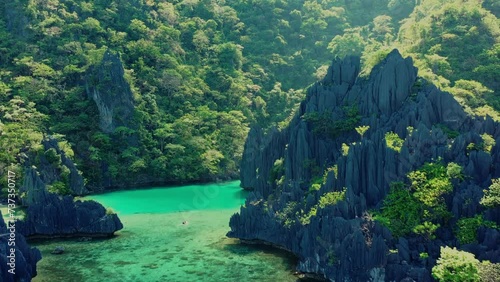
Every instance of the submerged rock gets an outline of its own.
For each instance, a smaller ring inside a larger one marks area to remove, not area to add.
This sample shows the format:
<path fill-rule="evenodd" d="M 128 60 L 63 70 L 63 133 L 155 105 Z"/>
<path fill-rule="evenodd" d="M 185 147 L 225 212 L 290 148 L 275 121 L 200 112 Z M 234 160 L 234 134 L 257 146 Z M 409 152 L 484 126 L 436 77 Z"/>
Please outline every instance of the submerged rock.
<path fill-rule="evenodd" d="M 58 246 L 50 253 L 52 254 L 59 255 L 64 253 L 65 249 L 63 246 Z"/>
<path fill-rule="evenodd" d="M 469 117 L 452 96 L 419 78 L 410 58 L 403 58 L 396 49 L 374 68 L 368 78 L 359 77 L 360 61 L 356 56 L 335 60 L 323 80 L 316 83 L 309 88 L 305 99 L 287 128 L 273 131 L 264 136 L 260 129 L 252 129 L 246 142 L 241 168 L 242 187 L 251 190 L 244 207 L 231 218 L 229 237 L 265 242 L 289 250 L 299 257 L 298 270 L 333 281 L 431 281 L 430 270 L 439 255 L 439 245 L 456 245 L 452 230 L 443 227 L 436 233 L 438 238 L 431 241 L 416 237 L 395 239 L 388 229 L 372 219 L 366 211 L 380 208 L 392 181 L 404 181 L 407 173 L 417 169 L 425 163 L 441 159 L 445 163 L 454 162 L 462 166 L 467 177 L 459 184 L 455 183 L 454 192 L 447 196 L 446 203 L 456 219 L 484 210 L 477 203 L 484 189 L 491 183 L 491 178 L 500 176 L 500 125 L 489 119 Z M 494 258 L 499 250 L 497 233 L 489 229 L 480 234 L 477 248 L 470 248 L 478 257 L 498 261 L 500 257 Z M 322 194 L 345 189 L 345 199 L 336 204 L 321 208 L 317 205 Z M 491 134 L 497 145 L 489 152 L 470 150 L 470 143 L 479 144 L 483 133 Z M 394 132 L 404 141 L 400 150 L 388 147 L 384 138 L 386 132 Z M 364 125 L 369 128 L 361 137 L 347 121 L 357 121 L 355 126 Z M 312 189 L 313 178 L 324 173 L 323 182 Z M 487 212 L 485 218 L 499 223 L 495 212 Z M 424 251 L 430 257 L 423 262 L 418 255 Z M 446 134 L 443 129 L 459 134 L 454 139 Z M 312 211 L 308 218 L 304 217 L 304 211 Z"/>

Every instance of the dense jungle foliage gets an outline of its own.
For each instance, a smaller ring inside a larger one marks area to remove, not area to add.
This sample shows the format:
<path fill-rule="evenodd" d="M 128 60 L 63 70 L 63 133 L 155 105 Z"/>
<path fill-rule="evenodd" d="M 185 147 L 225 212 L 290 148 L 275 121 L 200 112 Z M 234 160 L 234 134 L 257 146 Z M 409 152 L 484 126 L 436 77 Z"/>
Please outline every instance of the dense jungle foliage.
<path fill-rule="evenodd" d="M 20 153 L 41 152 L 40 140 L 47 135 L 56 136 L 68 156 L 74 158 L 91 189 L 123 184 L 200 181 L 236 177 L 244 141 L 249 128 L 253 123 L 268 128 L 286 123 L 304 94 L 303 88 L 324 75 L 328 64 L 336 56 L 361 55 L 366 75 L 369 69 L 393 48 L 399 48 L 403 54 L 414 58 L 422 76 L 453 94 L 472 113 L 499 118 L 500 32 L 498 1 L 438 0 L 301 0 L 183 0 L 87 0 L 0 0 L 0 170 L 2 174 L 8 168 L 20 170 Z M 86 91 L 85 86 L 92 68 L 100 64 L 106 51 L 119 55 L 134 97 L 134 113 L 130 127 L 117 127 L 114 132 L 106 133 L 100 129 L 98 108 Z M 122 141 L 132 134 L 137 141 L 131 143 Z"/>

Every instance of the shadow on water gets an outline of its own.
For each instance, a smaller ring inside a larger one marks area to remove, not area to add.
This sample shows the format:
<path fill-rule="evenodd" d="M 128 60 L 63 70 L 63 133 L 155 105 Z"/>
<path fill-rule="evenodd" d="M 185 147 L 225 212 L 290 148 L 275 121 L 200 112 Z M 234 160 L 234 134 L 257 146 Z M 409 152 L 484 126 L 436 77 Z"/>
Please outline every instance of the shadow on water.
<path fill-rule="evenodd" d="M 298 261 L 296 256 L 291 253 L 287 251 L 276 248 L 268 245 L 262 244 L 246 244 L 236 241 L 232 243 L 227 243 L 224 247 L 225 250 L 234 254 L 243 255 L 256 253 L 260 253 L 279 256 L 285 258 L 283 259 L 290 260 L 294 265 Z"/>
<path fill-rule="evenodd" d="M 237 199 L 247 199 L 245 198 L 249 195 L 249 191 L 241 189 L 234 191 L 234 198 Z"/>
<path fill-rule="evenodd" d="M 263 244 L 248 244 L 242 243 L 235 239 L 234 242 L 224 244 L 224 251 L 234 254 L 238 256 L 245 256 L 254 254 L 258 254 L 262 256 L 271 256 L 276 258 L 280 258 L 283 264 L 287 266 L 291 271 L 294 270 L 298 262 L 298 258 L 293 254 L 287 251 L 271 246 Z"/>
<path fill-rule="evenodd" d="M 299 260 L 295 255 L 288 251 L 277 248 L 269 245 L 263 244 L 248 244 L 240 242 L 237 240 L 231 243 L 226 243 L 224 246 L 224 250 L 237 255 L 242 256 L 254 254 L 262 254 L 282 258 L 283 264 L 287 265 L 291 272 L 295 272 L 294 270 Z M 317 279 L 309 277 L 302 278 L 298 277 L 295 282 L 316 282 L 327 281 L 322 279 Z"/>

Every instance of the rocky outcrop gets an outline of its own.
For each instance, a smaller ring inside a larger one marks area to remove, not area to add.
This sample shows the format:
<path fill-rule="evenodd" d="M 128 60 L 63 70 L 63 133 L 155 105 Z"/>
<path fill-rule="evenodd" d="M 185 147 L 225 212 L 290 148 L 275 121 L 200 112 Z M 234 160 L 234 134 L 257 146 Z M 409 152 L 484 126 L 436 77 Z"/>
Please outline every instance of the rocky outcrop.
<path fill-rule="evenodd" d="M 6 282 L 23 281 L 31 281 L 32 277 L 36 276 L 36 264 L 41 258 L 41 254 L 39 250 L 35 248 L 31 248 L 27 243 L 23 235 L 17 232 L 17 225 L 14 230 L 10 230 L 7 226 L 0 211 L 0 281 Z M 15 252 L 11 252 L 11 248 L 15 250 Z M 12 231 L 16 231 L 15 233 L 11 233 Z"/>
<path fill-rule="evenodd" d="M 86 89 L 87 95 L 93 99 L 97 106 L 100 115 L 99 124 L 102 131 L 106 133 L 112 133 L 117 127 L 121 126 L 130 127 L 134 111 L 134 104 L 133 95 L 130 86 L 124 77 L 124 69 L 122 63 L 118 54 L 113 54 L 107 50 L 100 64 L 90 69 L 89 73 L 86 80 Z"/>
<path fill-rule="evenodd" d="M 26 169 L 23 184 L 20 189 L 20 194 L 23 194 L 23 203 L 26 207 L 26 214 L 23 220 L 17 222 L 17 231 L 27 237 L 34 237 L 51 238 L 55 237 L 94 236 L 110 236 L 124 227 L 115 213 L 107 213 L 106 209 L 100 204 L 94 201 L 84 201 L 76 200 L 71 196 L 63 196 L 53 193 L 48 192 L 45 185 L 36 169 L 32 167 Z"/>
<path fill-rule="evenodd" d="M 411 58 L 403 58 L 395 49 L 374 68 L 368 78 L 359 77 L 360 58 L 352 57 L 334 61 L 325 78 L 309 88 L 305 99 L 287 128 L 263 136 L 258 129 L 252 129 L 246 142 L 241 168 L 242 188 L 252 189 L 243 208 L 231 218 L 228 236 L 248 240 L 262 241 L 291 251 L 299 257 L 298 271 L 312 273 L 333 281 L 432 281 L 430 270 L 435 263 L 442 245 L 458 246 L 452 229 L 444 227 L 437 230 L 435 241 L 417 237 L 395 239 L 387 228 L 370 218 L 368 211 L 380 208 L 392 181 L 406 181 L 406 174 L 428 162 L 440 159 L 445 163 L 454 162 L 464 167 L 465 180 L 454 183 L 454 192 L 446 197 L 446 202 L 455 219 L 469 217 L 485 209 L 478 204 L 483 191 L 500 172 L 500 126 L 489 118 L 475 118 L 468 116 L 450 94 L 441 91 L 418 76 Z M 478 233 L 478 243 L 463 247 L 482 259 L 499 260 L 498 230 L 485 228 Z M 345 199 L 334 205 L 318 208 L 317 204 L 322 194 L 346 189 Z M 399 152 L 387 146 L 384 137 L 387 132 L 395 132 L 405 141 Z M 489 153 L 479 148 L 471 149 L 471 143 L 480 144 L 484 133 L 491 135 L 497 144 Z M 362 136 L 345 122 L 349 119 L 357 120 L 356 125 L 370 126 Z M 310 190 L 312 179 L 326 172 L 325 180 L 318 190 Z M 318 209 L 306 224 L 297 220 L 301 212 Z M 498 212 L 491 210 L 485 212 L 485 218 L 499 223 Z M 429 258 L 424 260 L 418 256 L 423 252 L 429 253 Z M 448 136 L 445 131 L 459 133 L 453 138 Z M 319 119 L 323 130 L 317 130 Z"/>
<path fill-rule="evenodd" d="M 84 187 L 84 180 L 81 173 L 77 168 L 75 164 L 72 160 L 60 146 L 58 140 L 55 138 L 50 136 L 43 139 L 42 142 L 44 153 L 40 153 L 32 157 L 30 163 L 36 166 L 40 176 L 41 181 L 46 184 L 51 185 L 57 182 L 67 187 L 68 193 L 79 196 L 88 194 L 88 190 Z"/>
<path fill-rule="evenodd" d="M 3 13 L 3 19 L 5 19 L 6 28 L 10 33 L 13 37 L 20 37 L 25 38 L 30 35 L 28 28 L 29 24 L 29 21 L 25 13 L 22 8 L 18 3 L 11 1 L 2 1 L 0 4 L 0 13 Z"/>
<path fill-rule="evenodd" d="M 125 74 L 124 67 L 119 55 L 111 52 L 108 50 L 104 54 L 100 63 L 89 68 L 85 76 L 84 81 L 87 97 L 94 101 L 99 113 L 99 127 L 101 131 L 108 135 L 112 144 L 116 145 L 115 152 L 112 153 L 113 158 L 117 158 L 120 153 L 127 148 L 134 147 L 139 147 L 139 137 L 137 133 L 138 124 L 136 122 L 134 116 L 135 111 L 133 94 L 130 85 L 125 78 Z M 160 181 L 148 175 L 139 175 L 133 179 L 117 179 L 110 170 L 110 160 L 102 159 L 97 166 L 94 161 L 97 178 L 92 180 L 88 187 L 92 192 L 101 191 L 106 188 L 113 187 L 137 186 L 154 183 Z M 89 151 L 85 149 L 81 149 L 76 153 L 84 159 L 87 159 L 83 162 L 88 164 L 88 159 L 90 155 Z"/>
<path fill-rule="evenodd" d="M 25 166 L 22 185 L 19 190 L 22 205 L 26 207 L 26 214 L 23 220 L 17 223 L 17 231 L 27 237 L 50 237 L 89 236 L 109 236 L 123 227 L 116 214 L 108 214 L 103 206 L 96 202 L 75 200 L 71 195 L 82 195 L 88 193 L 84 185 L 83 178 L 75 165 L 60 146 L 58 140 L 52 137 L 48 137 L 42 140 L 43 150 L 33 153 L 29 156 L 25 156 L 22 161 Z"/>
<path fill-rule="evenodd" d="M 258 127 L 254 127 L 250 129 L 244 147 L 244 155 L 240 167 L 240 173 L 241 187 L 245 189 L 251 189 L 256 186 L 257 171 L 255 158 L 259 156 L 262 149 L 262 142 L 263 134 L 262 130 Z"/>

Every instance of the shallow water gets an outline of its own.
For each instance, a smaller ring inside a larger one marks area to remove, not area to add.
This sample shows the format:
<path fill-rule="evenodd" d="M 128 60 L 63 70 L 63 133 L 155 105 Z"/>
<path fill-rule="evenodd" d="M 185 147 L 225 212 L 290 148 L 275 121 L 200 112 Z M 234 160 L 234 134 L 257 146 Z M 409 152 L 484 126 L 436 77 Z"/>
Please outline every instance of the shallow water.
<path fill-rule="evenodd" d="M 294 259 L 285 253 L 266 247 L 258 247 L 239 244 L 237 240 L 226 238 L 230 216 L 235 213 L 244 201 L 245 193 L 238 187 L 239 182 L 228 183 L 114 192 L 90 197 L 117 211 L 125 227 L 113 238 L 105 240 L 92 240 L 88 242 L 80 242 L 76 240 L 62 240 L 46 242 L 33 242 L 42 252 L 43 258 L 38 265 L 38 276 L 32 280 L 36 282 L 123 281 L 170 281 L 175 282 L 194 281 L 281 281 L 285 282 L 297 280 L 292 274 L 294 270 Z M 57 246 L 65 246 L 65 253 L 61 255 L 53 255 L 49 253 Z"/>

